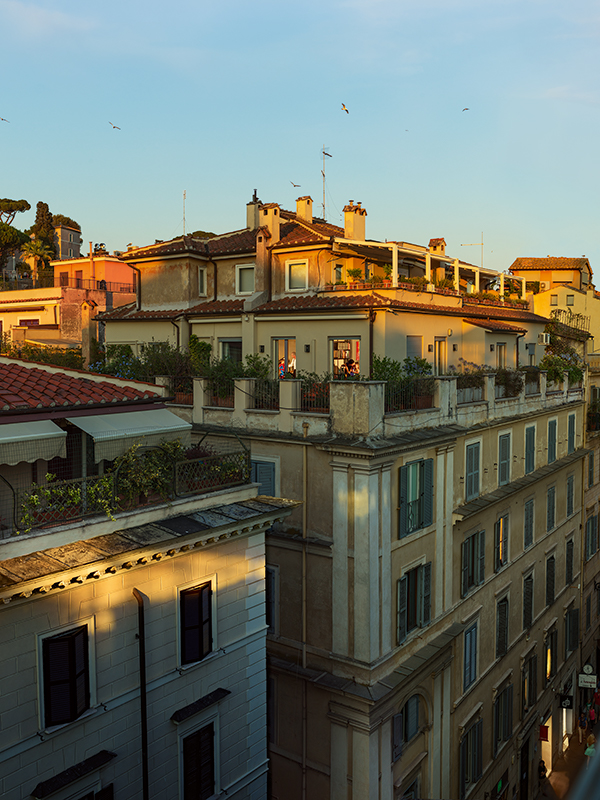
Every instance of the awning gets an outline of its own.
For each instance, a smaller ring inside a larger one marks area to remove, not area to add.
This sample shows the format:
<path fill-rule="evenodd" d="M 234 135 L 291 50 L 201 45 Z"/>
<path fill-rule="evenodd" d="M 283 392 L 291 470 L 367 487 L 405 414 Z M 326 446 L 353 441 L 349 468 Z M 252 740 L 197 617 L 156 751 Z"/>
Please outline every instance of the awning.
<path fill-rule="evenodd" d="M 57 456 L 66 458 L 66 432 L 49 420 L 16 423 L 0 424 L 0 464 L 14 465 L 20 462 L 27 462 L 32 463 L 39 459 L 48 461 Z"/>
<path fill-rule="evenodd" d="M 191 438 L 191 424 L 183 420 L 165 408 L 90 416 L 80 416 L 67 418 L 71 423 L 91 436 L 94 442 L 94 459 L 96 463 L 105 460 L 113 460 L 137 443 L 143 446 L 156 446 L 165 440 L 181 439 L 184 446 L 189 447 Z"/>

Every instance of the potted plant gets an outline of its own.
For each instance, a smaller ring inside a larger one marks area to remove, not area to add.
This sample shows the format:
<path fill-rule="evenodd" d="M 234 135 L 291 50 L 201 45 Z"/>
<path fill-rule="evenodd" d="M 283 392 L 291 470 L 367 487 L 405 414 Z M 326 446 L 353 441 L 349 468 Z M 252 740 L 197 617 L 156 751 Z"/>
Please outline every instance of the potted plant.
<path fill-rule="evenodd" d="M 364 282 L 364 273 L 363 269 L 357 267 L 347 268 L 347 274 L 351 281 L 350 288 L 359 288 L 358 284 L 362 285 L 362 278 Z"/>

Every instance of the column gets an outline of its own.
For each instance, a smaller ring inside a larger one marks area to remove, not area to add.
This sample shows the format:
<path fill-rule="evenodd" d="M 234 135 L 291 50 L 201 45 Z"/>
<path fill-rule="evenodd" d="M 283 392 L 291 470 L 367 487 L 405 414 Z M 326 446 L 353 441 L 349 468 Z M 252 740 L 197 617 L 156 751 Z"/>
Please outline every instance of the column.
<path fill-rule="evenodd" d="M 436 618 L 442 614 L 444 609 L 444 584 L 446 557 L 444 550 L 444 528 L 446 520 L 445 507 L 445 486 L 446 482 L 445 461 L 445 447 L 436 449 L 436 479 L 434 484 L 436 529 L 435 534 L 435 566 L 434 573 L 435 577 L 432 618 Z"/>
<path fill-rule="evenodd" d="M 381 519 L 381 555 L 380 559 L 381 567 L 381 587 L 382 623 L 381 646 L 383 654 L 390 652 L 392 648 L 392 612 L 393 608 L 392 593 L 391 559 L 392 531 L 391 496 L 391 475 L 392 463 L 381 466 L 381 492 L 380 497 Z"/>
<path fill-rule="evenodd" d="M 429 796 L 436 798 L 442 796 L 440 792 L 441 780 L 441 764 L 439 759 L 435 758 L 435 754 L 441 753 L 442 698 L 443 694 L 442 682 L 443 680 L 443 671 L 434 676 L 433 700 L 431 724 L 431 747 L 429 752 L 434 756 L 429 759 L 430 773 L 430 785 Z"/>
<path fill-rule="evenodd" d="M 444 580 L 444 610 L 448 610 L 452 607 L 453 601 L 453 579 L 454 575 L 453 566 L 453 520 L 454 498 L 454 445 L 450 445 L 446 448 L 445 469 L 445 477 L 444 496 L 445 500 L 444 519 L 444 567 L 445 571 Z"/>
<path fill-rule="evenodd" d="M 367 466 L 356 466 L 354 473 L 354 657 L 365 662 L 374 661 L 379 655 L 380 625 L 379 578 L 379 475 Z"/>
<path fill-rule="evenodd" d="M 398 273 L 398 249 L 397 245 L 391 245 L 392 263 L 393 270 L 392 275 L 392 284 L 395 289 L 398 285 L 399 278 Z"/>
<path fill-rule="evenodd" d="M 454 273 L 454 289 L 459 292 L 460 287 L 459 264 L 458 258 L 453 261 Z"/>
<path fill-rule="evenodd" d="M 347 740 L 348 732 L 348 727 L 343 725 L 331 721 L 331 765 L 330 782 L 331 800 L 347 800 L 348 796 L 348 744 Z"/>
<path fill-rule="evenodd" d="M 333 653 L 348 656 L 349 629 L 348 596 L 348 464 L 339 464 L 333 463 L 333 514 L 332 589 L 332 643 Z"/>
<path fill-rule="evenodd" d="M 440 757 L 441 785 L 440 797 L 450 797 L 450 774 L 452 766 L 451 718 L 451 667 L 447 666 L 444 670 L 443 677 L 443 696 L 442 719 L 442 731 Z M 458 752 L 458 748 L 455 748 L 455 752 Z M 456 769 L 458 765 L 454 765 Z"/>

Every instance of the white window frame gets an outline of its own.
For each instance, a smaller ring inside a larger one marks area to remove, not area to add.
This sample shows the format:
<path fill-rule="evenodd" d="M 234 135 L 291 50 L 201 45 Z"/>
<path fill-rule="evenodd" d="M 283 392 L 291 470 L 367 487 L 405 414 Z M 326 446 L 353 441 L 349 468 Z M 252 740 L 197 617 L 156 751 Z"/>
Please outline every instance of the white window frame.
<path fill-rule="evenodd" d="M 220 717 L 218 705 L 211 707 L 204 712 L 194 716 L 193 720 L 189 720 L 178 725 L 177 734 L 178 762 L 178 773 L 179 795 L 180 800 L 184 800 L 184 769 L 183 740 L 193 734 L 212 723 L 214 727 L 214 797 L 218 797 L 221 792 L 221 782 L 220 778 L 221 768 L 220 737 Z"/>
<path fill-rule="evenodd" d="M 96 630 L 95 617 L 91 616 L 86 618 L 73 621 L 68 624 L 38 634 L 36 638 L 36 663 L 38 707 L 38 730 L 47 732 L 59 730 L 69 726 L 74 725 L 87 718 L 94 713 L 97 706 L 96 653 L 95 640 Z M 83 626 L 87 626 L 88 642 L 88 653 L 89 689 L 90 701 L 89 708 L 73 721 L 53 726 L 46 726 L 44 715 L 45 702 L 43 668 L 43 641 Z"/>
<path fill-rule="evenodd" d="M 285 261 L 285 292 L 303 292 L 307 290 L 309 282 L 308 267 L 308 259 L 295 259 Z M 305 282 L 303 287 L 294 288 L 290 288 L 290 270 L 293 265 L 299 265 L 301 264 L 305 266 Z"/>
<path fill-rule="evenodd" d="M 193 669 L 205 664 L 216 656 L 219 652 L 218 639 L 217 616 L 217 572 L 177 586 L 176 591 L 176 669 L 183 670 Z M 202 660 L 184 664 L 182 664 L 181 657 L 182 643 L 181 638 L 181 593 L 193 589 L 197 588 L 207 583 L 211 583 L 211 616 L 212 650 Z"/>
<path fill-rule="evenodd" d="M 242 295 L 249 296 L 255 293 L 255 287 L 256 269 L 254 263 L 244 264 L 236 265 L 235 282 L 235 291 L 237 295 Z M 241 286 L 240 274 L 242 270 L 249 270 L 252 269 L 253 279 L 253 287 L 251 291 L 242 291 Z"/>
<path fill-rule="evenodd" d="M 207 268 L 204 266 L 198 266 L 198 297 L 207 297 Z M 201 292 L 201 285 L 204 288 Z"/>

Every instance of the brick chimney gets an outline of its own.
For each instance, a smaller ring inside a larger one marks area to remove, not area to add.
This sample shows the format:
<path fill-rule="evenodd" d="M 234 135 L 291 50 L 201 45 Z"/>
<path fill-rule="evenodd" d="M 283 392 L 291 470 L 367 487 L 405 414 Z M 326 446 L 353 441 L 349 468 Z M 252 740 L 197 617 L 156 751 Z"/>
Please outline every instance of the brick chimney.
<path fill-rule="evenodd" d="M 260 226 L 259 215 L 260 201 L 257 196 L 256 190 L 255 188 L 252 200 L 247 205 L 247 228 L 250 230 L 255 230 Z"/>
<path fill-rule="evenodd" d="M 260 227 L 265 227 L 268 229 L 270 236 L 270 244 L 274 244 L 278 242 L 280 238 L 280 208 L 278 204 L 274 203 L 268 203 L 270 204 L 261 205 L 259 212 Z"/>
<path fill-rule="evenodd" d="M 429 242 L 429 248 L 431 253 L 444 256 L 445 252 L 446 243 L 444 238 L 432 238 Z"/>
<path fill-rule="evenodd" d="M 367 214 L 366 209 L 362 209 L 360 201 L 355 206 L 353 200 L 350 200 L 348 205 L 344 206 L 344 235 L 346 239 L 365 241 L 365 218 Z"/>
<path fill-rule="evenodd" d="M 309 196 L 298 197 L 296 201 L 296 216 L 303 221 L 311 224 L 313 220 L 312 203 L 312 198 Z"/>

